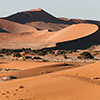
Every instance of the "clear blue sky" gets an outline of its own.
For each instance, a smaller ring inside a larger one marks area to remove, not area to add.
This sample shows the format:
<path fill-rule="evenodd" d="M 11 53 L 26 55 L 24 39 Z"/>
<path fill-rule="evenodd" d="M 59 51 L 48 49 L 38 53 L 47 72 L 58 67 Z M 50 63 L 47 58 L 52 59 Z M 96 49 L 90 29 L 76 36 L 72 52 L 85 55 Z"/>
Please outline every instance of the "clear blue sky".
<path fill-rule="evenodd" d="M 1 17 L 7 16 L 13 14 L 17 12 L 26 11 L 32 9 L 41 8 L 53 15 L 57 17 L 75 18 L 84 19 L 88 19 L 99 20 L 100 22 L 100 0 L 0 0 L 0 17 Z"/>

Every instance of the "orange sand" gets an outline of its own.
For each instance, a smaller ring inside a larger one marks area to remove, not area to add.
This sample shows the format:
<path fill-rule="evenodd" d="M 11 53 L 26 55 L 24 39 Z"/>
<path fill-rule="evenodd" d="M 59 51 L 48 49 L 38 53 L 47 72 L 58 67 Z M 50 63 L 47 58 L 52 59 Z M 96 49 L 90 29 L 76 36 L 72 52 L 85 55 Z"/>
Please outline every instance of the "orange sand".
<path fill-rule="evenodd" d="M 55 72 L 55 73 L 40 75 L 42 76 L 30 77 L 25 78 L 21 79 L 18 79 L 6 82 L 1 82 L 0 85 L 0 100 L 16 100 L 20 99 L 27 100 L 99 100 L 100 98 L 100 94 L 99 96 L 100 90 L 100 86 L 98 82 L 96 82 L 100 80 L 98 80 L 96 81 L 88 77 L 95 77 L 100 75 L 99 72 L 99 68 L 100 62 L 97 63 L 88 65 L 77 68 L 61 71 Z M 21 85 L 25 87 L 21 89 L 17 88 Z M 81 75 L 83 76 L 85 77 L 81 77 Z M 51 63 L 46 62 L 49 64 Z M 26 75 L 28 73 L 27 71 Z M 4 95 L 1 94 L 4 93 Z M 45 63 L 44 64 L 45 66 Z"/>

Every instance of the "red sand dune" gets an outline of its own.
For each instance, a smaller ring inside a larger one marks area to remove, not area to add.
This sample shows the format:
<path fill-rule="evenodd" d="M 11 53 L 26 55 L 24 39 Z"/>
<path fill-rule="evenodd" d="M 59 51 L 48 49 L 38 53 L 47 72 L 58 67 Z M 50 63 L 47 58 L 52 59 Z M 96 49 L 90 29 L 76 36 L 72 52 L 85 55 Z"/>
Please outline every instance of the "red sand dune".
<path fill-rule="evenodd" d="M 75 24 L 77 25 L 72 25 L 66 28 L 56 32 L 48 32 L 48 30 L 36 31 L 36 33 L 24 34 L 19 34 L 10 36 L 12 35 L 9 35 L 10 42 L 9 40 L 9 43 L 8 41 L 6 45 L 5 40 L 2 41 L 4 42 L 0 41 L 2 42 L 1 46 L 2 48 L 2 45 L 10 48 L 16 48 L 18 44 L 19 46 L 19 48 L 26 47 L 24 48 L 29 48 L 29 47 L 34 49 L 41 48 L 50 47 L 51 45 L 51 47 L 56 45 L 56 43 L 61 42 L 63 42 L 73 40 L 82 38 L 88 36 L 92 34 L 98 30 L 98 26 L 93 24 Z M 65 44 L 64 47 L 66 46 Z"/>
<path fill-rule="evenodd" d="M 0 28 L 7 31 L 11 33 L 18 33 L 31 32 L 35 32 L 38 31 L 34 28 L 30 26 L 25 25 L 13 22 L 3 19 L 0 19 Z"/>
<path fill-rule="evenodd" d="M 84 37 L 85 37 L 92 34 L 98 30 L 98 26 L 93 24 L 75 24 L 77 25 L 72 25 L 66 28 L 56 32 L 48 32 L 48 35 L 45 31 L 43 34 L 38 34 L 40 35 L 35 36 L 33 41 L 35 41 L 32 43 L 43 43 L 42 45 L 42 47 L 44 43 L 44 48 L 45 46 L 49 47 L 47 46 L 53 46 L 57 44 L 55 43 L 62 42 L 72 40 L 78 39 Z"/>
<path fill-rule="evenodd" d="M 64 29 L 62 29 L 62 30 L 57 32 L 57 33 L 52 36 L 51 42 L 56 42 L 54 43 L 67 41 L 73 40 L 87 36 L 97 31 L 98 30 L 98 26 L 97 25 L 89 24 L 74 24 L 76 25 L 72 25 Z"/>

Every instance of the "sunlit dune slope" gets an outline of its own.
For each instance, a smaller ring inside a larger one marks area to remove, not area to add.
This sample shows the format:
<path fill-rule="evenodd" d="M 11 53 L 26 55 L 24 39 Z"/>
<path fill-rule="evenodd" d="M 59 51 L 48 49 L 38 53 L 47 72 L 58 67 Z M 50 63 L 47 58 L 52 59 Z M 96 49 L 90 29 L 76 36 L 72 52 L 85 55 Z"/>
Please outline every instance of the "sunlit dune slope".
<path fill-rule="evenodd" d="M 34 28 L 33 27 L 21 24 L 10 21 L 4 19 L 0 19 L 0 28 L 11 33 L 18 33 L 31 32 L 35 32 L 38 31 Z"/>
<path fill-rule="evenodd" d="M 98 30 L 98 26 L 94 24 L 74 24 L 70 26 L 57 32 L 55 32 L 57 33 L 53 35 L 51 41 L 52 42 L 56 42 L 54 43 L 67 41 L 78 39 L 89 35 L 97 31 Z"/>
<path fill-rule="evenodd" d="M 83 38 L 89 36 L 94 33 L 99 29 L 97 25 L 93 24 L 76 24 L 72 25 L 59 31 L 55 32 L 49 32 L 48 30 L 44 30 L 38 31 L 31 29 L 36 32 L 32 32 L 29 34 L 30 33 L 26 34 L 28 33 L 23 34 L 19 34 L 13 35 L 14 34 L 9 35 L 7 39 L 11 40 L 7 42 L 7 45 L 6 43 L 3 39 L 1 42 L 2 42 L 1 46 L 2 48 L 2 45 L 7 47 L 8 48 L 16 48 L 18 44 L 19 46 L 19 48 L 24 48 L 22 47 L 29 48 L 37 49 L 41 48 L 50 47 L 56 46 L 56 44 L 60 42 L 60 43 L 69 41 L 73 41 L 74 40 Z M 1 40 L 2 38 L 2 37 L 6 39 L 6 35 L 7 35 L 9 34 L 4 34 L 3 37 L 1 33 Z M 66 46 L 67 49 L 67 46 L 65 45 L 63 46 L 64 47 Z M 80 44 L 80 43 L 81 42 L 77 43 Z M 83 43 L 85 40 L 82 42 Z"/>
<path fill-rule="evenodd" d="M 99 100 L 100 98 L 100 94 L 99 96 L 100 90 L 100 86 L 98 82 L 96 82 L 94 78 L 100 75 L 99 72 L 100 67 L 99 69 L 100 62 L 97 63 L 88 65 L 79 67 L 79 68 L 70 69 L 68 70 L 60 71 L 46 75 L 46 74 L 39 76 L 33 77 L 29 77 L 21 79 L 18 79 L 6 82 L 0 82 L 0 99 L 3 100 L 15 100 L 19 99 L 32 100 L 42 100 L 40 99 L 49 100 L 85 100 Z M 20 89 L 17 87 L 22 86 L 25 88 Z M 27 71 L 26 75 L 28 73 Z M 99 79 L 96 80 L 99 81 Z M 4 95 L 1 94 L 4 93 Z M 63 66 L 58 66 L 61 67 Z M 53 68 L 53 65 L 52 66 Z"/>
<path fill-rule="evenodd" d="M 48 32 L 48 34 L 44 33 L 45 34 L 41 34 L 35 37 L 35 40 L 41 41 L 42 42 L 44 38 L 44 42 L 46 46 L 51 46 L 49 45 L 53 46 L 57 44 L 55 43 L 61 42 L 73 40 L 81 38 L 92 34 L 98 30 L 98 26 L 93 24 L 75 24 L 73 25 L 72 25 L 66 28 L 56 32 Z"/>
<path fill-rule="evenodd" d="M 66 71 L 67 74 L 72 75 L 83 77 L 85 77 L 93 79 L 94 77 L 94 79 L 95 80 L 100 81 L 100 62 L 96 62 L 98 63 L 95 63 L 83 66 L 83 67 L 72 69 L 68 71 Z M 95 79 L 95 78 L 99 78 L 97 79 Z"/>

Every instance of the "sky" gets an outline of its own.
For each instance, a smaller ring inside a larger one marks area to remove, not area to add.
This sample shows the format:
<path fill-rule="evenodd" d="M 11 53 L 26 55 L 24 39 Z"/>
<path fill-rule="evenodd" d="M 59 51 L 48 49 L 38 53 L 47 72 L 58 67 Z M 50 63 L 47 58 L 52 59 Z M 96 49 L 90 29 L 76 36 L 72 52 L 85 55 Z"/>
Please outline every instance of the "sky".
<path fill-rule="evenodd" d="M 51 14 L 56 17 L 63 17 L 71 19 L 73 18 L 73 19 L 75 18 L 80 19 L 95 20 L 99 20 L 100 22 L 100 0 L 0 0 L 0 17 L 5 17 L 12 14 L 23 11 L 27 11 L 31 9 L 34 9 L 41 8 Z"/>

